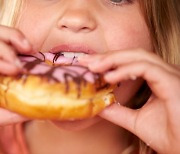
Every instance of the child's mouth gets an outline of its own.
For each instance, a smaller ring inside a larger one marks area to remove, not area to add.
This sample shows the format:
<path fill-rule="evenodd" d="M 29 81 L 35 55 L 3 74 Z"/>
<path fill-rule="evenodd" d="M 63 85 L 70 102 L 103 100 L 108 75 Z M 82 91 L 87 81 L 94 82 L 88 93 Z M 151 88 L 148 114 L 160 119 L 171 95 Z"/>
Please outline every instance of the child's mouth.
<path fill-rule="evenodd" d="M 71 65 L 78 64 L 78 58 L 87 54 L 92 54 L 96 52 L 87 46 L 80 44 L 63 44 L 58 46 L 57 46 L 53 48 L 48 52 L 44 52 L 43 54 L 45 55 L 47 61 L 56 65 Z"/>
<path fill-rule="evenodd" d="M 79 52 L 68 52 L 60 51 L 62 52 L 52 53 L 49 52 L 43 53 L 46 58 L 46 62 L 50 64 L 57 65 L 74 65 L 76 64 L 77 66 L 78 62 L 78 57 L 80 57 L 86 55 L 85 53 Z"/>

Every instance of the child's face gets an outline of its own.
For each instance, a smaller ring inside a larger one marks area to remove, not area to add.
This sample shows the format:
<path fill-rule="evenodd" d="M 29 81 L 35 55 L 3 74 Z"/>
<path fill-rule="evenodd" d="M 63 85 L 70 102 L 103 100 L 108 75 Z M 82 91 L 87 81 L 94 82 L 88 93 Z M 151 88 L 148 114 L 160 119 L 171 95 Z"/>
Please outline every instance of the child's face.
<path fill-rule="evenodd" d="M 143 48 L 147 50 L 152 50 L 152 47 L 150 39 L 148 30 L 137 0 L 26 0 L 27 3 L 24 7 L 20 16 L 20 21 L 17 26 L 26 36 L 34 46 L 37 51 L 46 52 L 55 47 L 64 46 L 68 47 L 70 50 L 79 49 L 86 50 L 83 52 L 89 52 L 89 51 L 97 53 L 110 52 L 114 50 L 121 50 L 135 48 Z M 120 103 L 125 104 L 129 98 L 133 95 L 140 85 L 142 81 L 127 81 L 122 83 L 121 87 L 118 88 L 117 96 Z"/>

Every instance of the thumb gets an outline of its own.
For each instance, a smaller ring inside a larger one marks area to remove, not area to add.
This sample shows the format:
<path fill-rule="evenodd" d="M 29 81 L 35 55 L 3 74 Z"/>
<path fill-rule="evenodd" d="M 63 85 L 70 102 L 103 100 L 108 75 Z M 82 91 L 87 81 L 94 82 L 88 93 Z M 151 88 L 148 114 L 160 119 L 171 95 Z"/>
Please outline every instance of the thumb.
<path fill-rule="evenodd" d="M 134 110 L 118 104 L 114 104 L 108 107 L 99 114 L 102 118 L 107 120 L 113 123 L 126 129 L 136 135 L 137 135 L 136 132 L 136 127 L 135 129 L 137 116 L 138 114 L 138 110 Z"/>

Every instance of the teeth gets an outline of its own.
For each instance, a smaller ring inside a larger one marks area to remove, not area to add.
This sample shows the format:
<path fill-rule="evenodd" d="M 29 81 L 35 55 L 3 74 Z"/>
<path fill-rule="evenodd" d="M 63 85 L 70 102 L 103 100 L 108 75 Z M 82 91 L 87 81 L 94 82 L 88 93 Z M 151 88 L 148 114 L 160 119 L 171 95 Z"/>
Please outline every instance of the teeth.
<path fill-rule="evenodd" d="M 86 55 L 85 53 L 71 52 L 63 52 L 61 53 L 65 56 L 63 57 L 69 58 L 80 57 Z"/>
<path fill-rule="evenodd" d="M 82 57 L 83 56 L 88 54 L 82 53 L 75 53 L 75 57 Z"/>
<path fill-rule="evenodd" d="M 63 57 L 70 58 L 74 58 L 75 54 L 74 52 L 63 52 L 61 53 L 65 56 Z"/>

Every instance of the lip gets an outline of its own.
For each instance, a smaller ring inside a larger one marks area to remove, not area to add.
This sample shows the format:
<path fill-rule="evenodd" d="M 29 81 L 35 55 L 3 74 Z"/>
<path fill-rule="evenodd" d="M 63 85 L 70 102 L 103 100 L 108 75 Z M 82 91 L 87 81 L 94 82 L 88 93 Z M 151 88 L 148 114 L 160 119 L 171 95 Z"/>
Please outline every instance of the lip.
<path fill-rule="evenodd" d="M 70 131 L 78 131 L 86 129 L 95 124 L 101 121 L 101 118 L 98 116 L 96 116 L 96 117 L 88 119 L 78 120 L 70 121 L 72 120 L 66 121 L 50 121 L 54 124 L 59 128 Z"/>
<path fill-rule="evenodd" d="M 66 52 L 80 52 L 88 54 L 91 54 L 96 53 L 95 51 L 90 48 L 86 45 L 76 44 L 64 44 L 57 46 L 51 49 L 49 52 L 53 53 Z"/>

